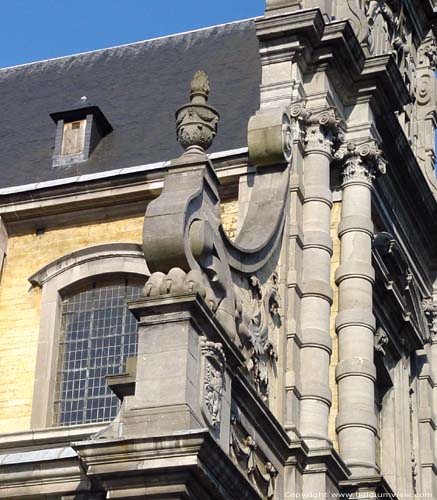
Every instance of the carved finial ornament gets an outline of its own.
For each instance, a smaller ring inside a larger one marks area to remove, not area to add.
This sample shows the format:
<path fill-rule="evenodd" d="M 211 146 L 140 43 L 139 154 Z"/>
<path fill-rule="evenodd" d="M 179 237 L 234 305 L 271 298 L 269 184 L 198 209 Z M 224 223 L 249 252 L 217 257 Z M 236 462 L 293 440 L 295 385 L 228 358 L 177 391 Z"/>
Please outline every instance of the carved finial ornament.
<path fill-rule="evenodd" d="M 336 153 L 334 158 L 342 163 L 343 168 L 342 175 L 344 184 L 350 182 L 363 182 L 368 184 L 372 184 L 373 180 L 379 175 L 386 173 L 387 162 L 382 157 L 382 152 L 375 141 L 371 141 L 359 144 L 350 142 L 340 148 Z"/>
<path fill-rule="evenodd" d="M 219 114 L 216 109 L 207 104 L 210 88 L 208 77 L 204 71 L 197 71 L 191 83 L 191 88 L 190 97 L 191 103 L 181 107 L 176 113 L 177 140 L 185 150 L 184 155 L 189 154 L 199 155 L 203 156 L 205 151 L 210 147 L 217 132 L 217 124 L 219 120 Z"/>

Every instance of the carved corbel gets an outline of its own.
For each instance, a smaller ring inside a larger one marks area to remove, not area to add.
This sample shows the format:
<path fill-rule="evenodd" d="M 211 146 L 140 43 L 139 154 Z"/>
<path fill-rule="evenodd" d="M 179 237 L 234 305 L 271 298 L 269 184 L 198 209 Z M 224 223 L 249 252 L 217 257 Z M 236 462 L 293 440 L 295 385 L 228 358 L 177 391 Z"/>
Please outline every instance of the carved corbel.
<path fill-rule="evenodd" d="M 417 67 L 429 69 L 433 71 L 437 71 L 437 42 L 434 36 L 426 38 L 418 50 L 418 60 Z"/>
<path fill-rule="evenodd" d="M 354 182 L 361 182 L 372 185 L 374 179 L 378 176 L 386 173 L 387 164 L 386 160 L 382 157 L 382 152 L 375 141 L 371 140 L 363 143 L 358 144 L 350 142 L 340 147 L 333 157 L 342 164 L 342 171 L 343 183 Z"/>
<path fill-rule="evenodd" d="M 389 339 L 387 334 L 383 328 L 379 327 L 375 332 L 374 343 L 375 350 L 385 356 L 386 352 L 385 347 L 388 343 Z"/>
<path fill-rule="evenodd" d="M 437 340 L 437 305 L 434 301 L 432 297 L 427 297 L 422 302 L 422 309 L 424 314 L 426 318 L 431 340 Z"/>

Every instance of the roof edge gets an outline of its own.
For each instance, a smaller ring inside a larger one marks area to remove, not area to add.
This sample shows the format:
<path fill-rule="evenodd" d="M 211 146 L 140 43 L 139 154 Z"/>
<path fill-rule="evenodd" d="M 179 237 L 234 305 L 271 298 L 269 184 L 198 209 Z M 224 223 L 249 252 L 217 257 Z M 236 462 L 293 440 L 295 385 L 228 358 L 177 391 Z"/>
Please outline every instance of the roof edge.
<path fill-rule="evenodd" d="M 205 27 L 189 30 L 182 32 L 166 35 L 156 37 L 118 45 L 107 47 L 61 56 L 50 58 L 4 67 L 0 67 L 0 72 L 13 69 L 60 60 L 101 52 L 108 50 L 112 50 L 139 44 L 177 37 L 220 27 L 251 21 L 256 21 L 264 16 L 256 16 L 250 18 L 242 19 Z"/>
<path fill-rule="evenodd" d="M 0 197 L 3 196 L 21 193 L 34 191 L 42 189 L 81 183 L 124 175 L 147 171 L 156 170 L 166 167 L 171 161 L 163 161 L 159 162 L 115 169 L 101 172 L 57 179 L 22 185 L 13 186 L 4 188 L 0 188 Z M 219 159 L 242 154 L 246 154 L 248 150 L 247 146 L 241 148 L 208 154 L 209 160 Z"/>

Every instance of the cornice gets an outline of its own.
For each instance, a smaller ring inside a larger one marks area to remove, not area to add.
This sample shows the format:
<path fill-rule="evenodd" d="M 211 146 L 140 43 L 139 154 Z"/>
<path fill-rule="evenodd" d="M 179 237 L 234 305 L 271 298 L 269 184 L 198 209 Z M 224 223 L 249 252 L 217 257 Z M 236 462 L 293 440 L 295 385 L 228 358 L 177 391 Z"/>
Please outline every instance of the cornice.
<path fill-rule="evenodd" d="M 307 9 L 256 19 L 257 35 L 261 43 L 266 42 L 266 48 L 261 50 L 262 56 L 268 57 L 269 53 L 274 53 L 277 58 L 281 50 L 285 56 L 292 57 L 296 54 L 300 54 L 298 62 L 302 67 L 308 65 L 314 72 L 319 67 L 328 67 L 328 71 L 333 77 L 333 84 L 346 86 L 350 90 L 346 105 L 361 99 L 369 99 L 376 98 L 378 105 L 384 112 L 397 111 L 410 101 L 409 93 L 396 62 L 391 54 L 379 56 L 366 56 L 349 21 L 343 20 L 326 23 L 319 9 Z M 289 40 L 295 41 L 290 49 Z M 280 45 L 280 39 L 288 44 Z"/>
<path fill-rule="evenodd" d="M 23 234 L 40 229 L 68 226 L 73 222 L 79 224 L 102 219 L 106 220 L 143 215 L 148 202 L 161 193 L 164 174 L 167 169 L 167 163 L 163 162 L 158 164 L 145 165 L 98 174 L 43 183 L 0 190 L 0 216 L 7 227 L 9 235 Z M 230 151 L 228 155 L 218 154 L 209 155 L 221 183 L 220 192 L 224 200 L 235 197 L 238 189 L 238 180 L 241 175 L 252 171 L 253 167 L 249 165 L 247 148 L 243 148 L 235 154 Z"/>
<path fill-rule="evenodd" d="M 313 47 L 320 43 L 325 28 L 325 24 L 320 9 L 309 9 L 307 10 L 302 10 L 260 18 L 255 21 L 258 39 L 262 41 L 279 38 L 291 35 L 297 37 L 301 37 L 307 39 Z"/>

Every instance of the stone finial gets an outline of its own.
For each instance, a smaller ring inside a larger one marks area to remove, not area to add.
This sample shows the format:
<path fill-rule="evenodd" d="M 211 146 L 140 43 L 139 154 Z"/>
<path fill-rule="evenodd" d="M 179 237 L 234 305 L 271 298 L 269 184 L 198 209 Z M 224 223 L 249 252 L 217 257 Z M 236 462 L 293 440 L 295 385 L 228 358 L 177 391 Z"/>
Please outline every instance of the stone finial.
<path fill-rule="evenodd" d="M 206 150 L 210 147 L 217 132 L 217 125 L 219 118 L 219 114 L 213 107 L 208 105 L 207 102 L 210 91 L 209 79 L 204 71 L 197 71 L 191 83 L 191 88 L 190 97 L 191 103 L 181 107 L 176 113 L 177 140 L 185 150 L 184 155 L 188 154 L 203 155 Z"/>
<path fill-rule="evenodd" d="M 204 71 L 200 70 L 195 73 L 195 74 L 191 83 L 191 97 L 195 96 L 196 94 L 201 96 L 202 94 L 205 98 L 206 101 L 208 97 L 210 92 L 210 87 L 209 80 L 207 75 Z"/>

